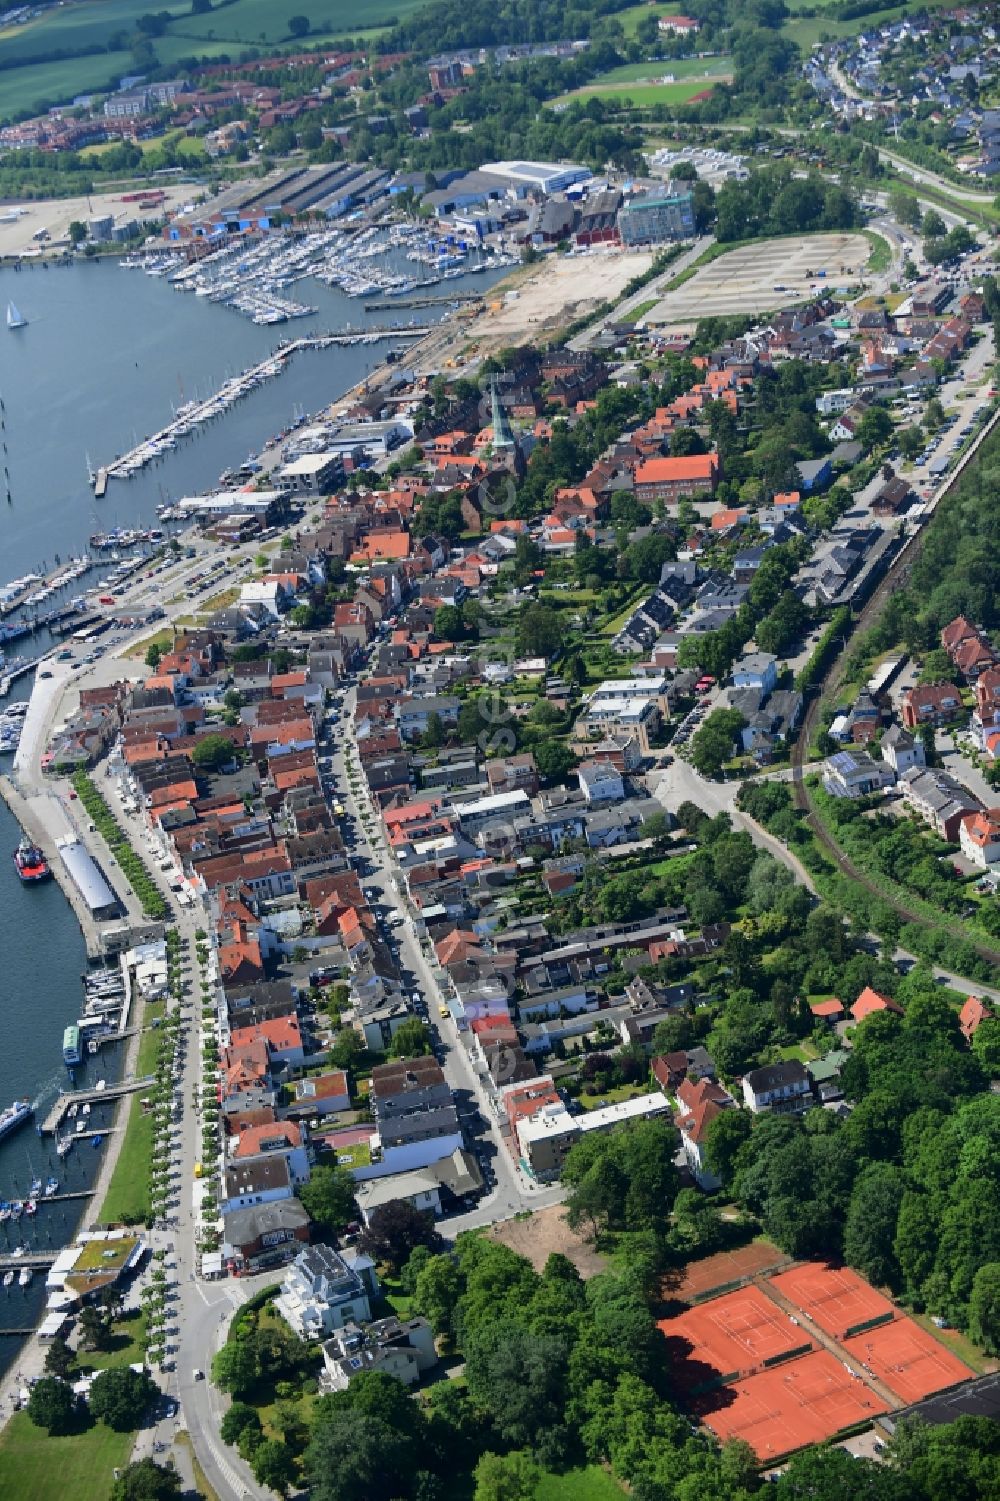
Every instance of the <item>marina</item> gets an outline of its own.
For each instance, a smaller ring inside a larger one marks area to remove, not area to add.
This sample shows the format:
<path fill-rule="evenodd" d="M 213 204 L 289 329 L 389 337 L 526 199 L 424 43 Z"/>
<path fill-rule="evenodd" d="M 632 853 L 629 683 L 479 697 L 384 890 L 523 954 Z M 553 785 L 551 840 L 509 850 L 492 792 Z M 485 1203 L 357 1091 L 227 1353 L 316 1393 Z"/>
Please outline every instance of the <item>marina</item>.
<path fill-rule="evenodd" d="M 425 224 L 407 222 L 270 234 L 253 243 L 226 244 L 190 263 L 179 252 L 154 251 L 124 258 L 120 265 L 167 279 L 174 289 L 233 309 L 260 327 L 314 315 L 318 308 L 287 296 L 288 288 L 312 278 L 353 298 L 380 295 L 403 298 L 448 280 L 517 264 L 517 256 L 502 248 L 488 253 L 474 241 L 443 235 Z M 458 299 L 444 295 L 432 300 L 445 305 Z M 426 305 L 418 300 L 407 305 Z"/>
<path fill-rule="evenodd" d="M 280 346 L 276 352 L 258 364 L 227 380 L 221 388 L 205 401 L 183 403 L 168 424 L 99 470 L 92 480 L 96 487 L 97 479 L 126 479 L 162 457 L 197 428 L 219 417 L 264 382 L 281 374 L 287 362 L 299 351 L 374 344 L 386 339 L 422 339 L 430 330 L 427 326 L 370 328 L 363 331 L 319 334 L 296 339 Z"/>

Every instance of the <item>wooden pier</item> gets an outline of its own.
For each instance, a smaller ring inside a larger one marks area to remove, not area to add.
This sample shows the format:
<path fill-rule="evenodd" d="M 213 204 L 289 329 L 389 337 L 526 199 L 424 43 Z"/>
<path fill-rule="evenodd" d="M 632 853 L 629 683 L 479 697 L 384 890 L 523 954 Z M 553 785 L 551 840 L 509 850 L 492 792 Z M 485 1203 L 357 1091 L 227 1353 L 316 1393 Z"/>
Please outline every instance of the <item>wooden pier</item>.
<path fill-rule="evenodd" d="M 364 304 L 364 311 L 390 312 L 397 308 L 445 307 L 458 304 L 475 304 L 484 302 L 484 294 L 479 292 L 461 291 L 449 294 L 419 294 L 374 300 Z"/>
<path fill-rule="evenodd" d="M 6 697 L 14 683 L 27 674 L 35 671 L 40 661 L 32 660 L 21 664 L 0 678 L 0 698 Z"/>
<path fill-rule="evenodd" d="M 37 1128 L 40 1134 L 52 1134 L 56 1132 L 71 1105 L 89 1103 L 94 1104 L 117 1099 L 142 1090 L 149 1089 L 155 1082 L 155 1075 L 150 1075 L 110 1086 L 102 1090 L 92 1089 L 61 1092 L 43 1121 Z M 109 1128 L 91 1133 L 78 1133 L 82 1136 L 89 1134 L 107 1134 Z"/>
<path fill-rule="evenodd" d="M 28 1267 L 34 1270 L 48 1270 L 55 1262 L 62 1251 L 43 1252 L 31 1250 L 22 1255 L 17 1256 L 10 1254 L 0 1254 L 0 1272 L 12 1269 L 17 1270 L 23 1267 Z"/>

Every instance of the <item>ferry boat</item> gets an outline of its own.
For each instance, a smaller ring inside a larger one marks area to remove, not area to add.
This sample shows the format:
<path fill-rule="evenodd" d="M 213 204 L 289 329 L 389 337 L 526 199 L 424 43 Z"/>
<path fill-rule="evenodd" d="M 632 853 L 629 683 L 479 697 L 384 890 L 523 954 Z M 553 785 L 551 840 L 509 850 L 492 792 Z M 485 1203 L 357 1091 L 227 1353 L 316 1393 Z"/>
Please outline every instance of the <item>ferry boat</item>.
<path fill-rule="evenodd" d="M 51 874 L 50 868 L 39 848 L 29 842 L 26 838 L 22 838 L 13 855 L 14 864 L 21 882 L 25 884 L 37 883 L 46 880 Z"/>
<path fill-rule="evenodd" d="M 66 1027 L 63 1039 L 63 1061 L 68 1066 L 74 1066 L 80 1064 L 82 1060 L 81 1040 L 79 1027 L 74 1024 Z"/>
<path fill-rule="evenodd" d="M 0 1140 L 19 1126 L 33 1115 L 33 1107 L 29 1099 L 22 1099 L 13 1103 L 0 1112 Z"/>

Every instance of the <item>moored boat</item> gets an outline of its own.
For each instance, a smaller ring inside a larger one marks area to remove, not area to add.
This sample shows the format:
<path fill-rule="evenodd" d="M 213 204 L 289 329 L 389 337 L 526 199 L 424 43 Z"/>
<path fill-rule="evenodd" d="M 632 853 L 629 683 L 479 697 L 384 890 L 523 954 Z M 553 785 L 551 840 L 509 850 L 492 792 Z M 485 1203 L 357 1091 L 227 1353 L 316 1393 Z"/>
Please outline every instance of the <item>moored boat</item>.
<path fill-rule="evenodd" d="M 50 868 L 40 849 L 25 838 L 22 838 L 12 856 L 20 881 L 26 885 L 46 880 L 51 874 Z"/>
<path fill-rule="evenodd" d="M 23 1099 L 14 1102 L 0 1112 L 0 1139 L 15 1129 L 30 1117 L 33 1113 L 33 1107 L 29 1099 Z"/>

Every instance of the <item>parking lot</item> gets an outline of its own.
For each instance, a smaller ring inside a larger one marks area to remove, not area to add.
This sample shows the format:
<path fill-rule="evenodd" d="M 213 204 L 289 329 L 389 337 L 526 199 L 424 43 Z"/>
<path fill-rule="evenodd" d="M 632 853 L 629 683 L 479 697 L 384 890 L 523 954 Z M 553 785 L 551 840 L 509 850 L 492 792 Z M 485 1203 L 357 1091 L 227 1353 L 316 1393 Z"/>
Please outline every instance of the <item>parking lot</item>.
<path fill-rule="evenodd" d="M 645 317 L 649 325 L 694 326 L 700 318 L 748 312 L 761 312 L 809 297 L 818 290 L 833 290 L 856 282 L 872 251 L 868 241 L 860 234 L 831 233 L 763 241 L 731 251 L 697 271 L 694 277 L 666 296 Z"/>

